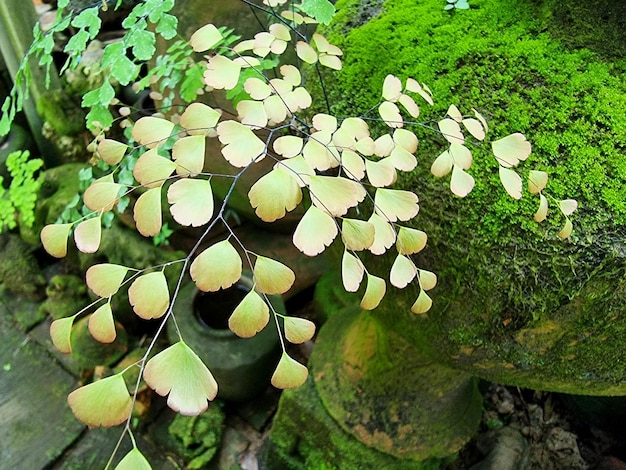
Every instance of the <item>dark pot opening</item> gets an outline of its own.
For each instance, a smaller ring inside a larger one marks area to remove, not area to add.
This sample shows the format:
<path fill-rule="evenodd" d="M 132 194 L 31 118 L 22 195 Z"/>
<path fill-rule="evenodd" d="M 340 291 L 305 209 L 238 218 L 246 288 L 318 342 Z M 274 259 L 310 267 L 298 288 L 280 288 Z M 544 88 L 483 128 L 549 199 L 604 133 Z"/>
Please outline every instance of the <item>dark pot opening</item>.
<path fill-rule="evenodd" d="M 249 291 L 249 287 L 240 283 L 238 283 L 228 288 L 214 292 L 199 292 L 195 297 L 193 304 L 194 313 L 200 324 L 208 328 L 228 330 L 228 321 L 232 313 Z"/>

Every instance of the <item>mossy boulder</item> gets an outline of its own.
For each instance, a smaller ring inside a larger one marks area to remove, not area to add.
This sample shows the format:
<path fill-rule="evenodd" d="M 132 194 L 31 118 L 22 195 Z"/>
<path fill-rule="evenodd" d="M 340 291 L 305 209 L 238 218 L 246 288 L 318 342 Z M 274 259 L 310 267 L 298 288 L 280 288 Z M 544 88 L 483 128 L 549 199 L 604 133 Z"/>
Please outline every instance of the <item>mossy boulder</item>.
<path fill-rule="evenodd" d="M 330 100 L 335 115 L 357 115 L 377 104 L 383 80 L 388 73 L 425 82 L 434 91 L 435 107 L 422 106 L 421 120 L 440 119 L 452 102 L 467 114 L 473 106 L 489 119 L 491 140 L 522 131 L 533 144 L 533 155 L 519 170 L 524 175 L 531 169 L 546 170 L 550 175 L 547 192 L 557 199 L 576 198 L 581 208 L 573 217 L 575 228 L 571 238 L 562 242 L 556 235 L 563 221 L 553 200 L 550 204 L 552 219 L 539 225 L 531 221 L 539 201 L 526 192 L 521 202 L 509 198 L 498 181 L 497 162 L 479 148 L 474 151 L 475 164 L 470 171 L 477 182 L 473 192 L 463 200 L 452 195 L 445 180 L 436 180 L 429 172 L 431 162 L 446 146 L 437 134 L 420 132 L 419 169 L 400 177 L 396 186 L 413 189 L 420 197 L 421 211 L 413 225 L 429 233 L 428 247 L 417 260 L 419 266 L 437 272 L 440 285 L 431 293 L 435 304 L 427 315 L 417 316 L 409 313 L 416 291 L 392 291 L 374 314 L 380 323 L 413 344 L 417 344 L 439 362 L 500 383 L 579 394 L 626 394 L 626 372 L 620 367 L 626 335 L 626 162 L 626 42 L 625 5 L 613 2 L 474 0 L 469 11 L 447 12 L 439 0 L 388 0 L 384 2 L 338 1 L 338 15 L 326 31 L 329 40 L 344 49 L 344 69 L 330 80 Z M 382 260 L 372 269 L 387 277 L 390 260 Z"/>
<path fill-rule="evenodd" d="M 4 284 L 7 290 L 16 295 L 31 300 L 39 300 L 43 295 L 45 279 L 41 273 L 37 260 L 32 252 L 32 248 L 22 240 L 17 235 L 9 233 L 0 234 L 0 283 Z"/>

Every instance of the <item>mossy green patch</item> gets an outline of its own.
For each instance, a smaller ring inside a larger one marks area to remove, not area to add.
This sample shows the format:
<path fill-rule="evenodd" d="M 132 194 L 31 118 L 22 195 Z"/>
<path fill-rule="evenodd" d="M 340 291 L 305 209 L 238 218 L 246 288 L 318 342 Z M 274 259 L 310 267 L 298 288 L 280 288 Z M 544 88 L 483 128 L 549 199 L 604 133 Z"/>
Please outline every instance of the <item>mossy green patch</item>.
<path fill-rule="evenodd" d="M 348 470 L 368 468 L 382 468 L 390 470 L 435 470 L 454 458 L 418 461 L 396 458 L 389 454 L 381 452 L 363 444 L 345 432 L 327 412 L 318 395 L 312 380 L 308 380 L 301 388 L 293 391 L 285 391 L 281 397 L 278 411 L 273 423 L 268 448 L 266 463 L 270 469 L 291 470 L 301 469 L 318 470 L 337 469 Z"/>
<path fill-rule="evenodd" d="M 418 169 L 399 178 L 398 186 L 413 189 L 420 197 L 421 211 L 414 224 L 429 234 L 428 248 L 417 259 L 419 265 L 437 272 L 440 284 L 433 292 L 435 303 L 429 315 L 419 321 L 407 313 L 415 293 L 390 293 L 377 312 L 382 322 L 416 343 L 436 344 L 441 359 L 503 382 L 535 387 L 598 393 L 616 393 L 615 384 L 626 377 L 613 366 L 619 349 L 609 336 L 611 328 L 619 337 L 622 328 L 619 319 L 610 326 L 604 321 L 624 310 L 626 298 L 616 287 L 626 275 L 624 242 L 626 235 L 626 63 L 624 55 L 609 52 L 625 49 L 622 6 L 605 0 L 580 6 L 576 2 L 491 0 L 474 0 L 469 11 L 444 12 L 440 1 L 386 0 L 381 11 L 362 26 L 353 22 L 366 2 L 347 0 L 337 2 L 338 16 L 326 31 L 329 40 L 344 49 L 344 68 L 332 80 L 330 100 L 338 117 L 363 113 L 379 103 L 381 86 L 388 73 L 426 83 L 434 91 L 435 107 L 422 103 L 420 120 L 429 125 L 442 117 L 450 104 L 455 104 L 467 115 L 474 106 L 489 120 L 489 139 L 497 139 L 513 132 L 524 132 L 533 146 L 533 154 L 518 169 L 524 177 L 530 169 L 546 170 L 550 176 L 546 193 L 551 195 L 548 221 L 538 225 L 531 220 L 539 201 L 525 190 L 522 201 L 512 200 L 500 186 L 496 164 L 487 143 L 473 146 L 474 164 L 470 171 L 477 183 L 472 193 L 462 201 L 450 193 L 446 178 L 437 181 L 429 172 L 430 163 L 447 145 L 442 138 L 417 126 L 420 142 Z M 565 242 L 555 236 L 564 220 L 557 210 L 557 199 L 576 198 L 581 207 L 573 216 L 574 234 Z M 541 343 L 541 326 L 555 321 L 565 333 L 550 337 L 546 354 L 528 345 Z M 591 339 L 572 344 L 576 337 L 592 329 Z M 594 387 L 584 386 L 588 371 L 593 370 Z M 602 308 L 591 308 L 587 301 L 600 298 Z M 615 45 L 602 45 L 598 38 L 614 39 Z M 583 305 L 573 302 L 584 294 Z"/>
<path fill-rule="evenodd" d="M 168 429 L 170 439 L 168 443 L 176 453 L 184 457 L 187 463 L 187 469 L 197 469 L 204 468 L 212 459 L 218 451 L 221 441 L 225 416 L 221 404 L 212 404 L 207 411 L 198 416 L 188 416 L 176 415 Z"/>

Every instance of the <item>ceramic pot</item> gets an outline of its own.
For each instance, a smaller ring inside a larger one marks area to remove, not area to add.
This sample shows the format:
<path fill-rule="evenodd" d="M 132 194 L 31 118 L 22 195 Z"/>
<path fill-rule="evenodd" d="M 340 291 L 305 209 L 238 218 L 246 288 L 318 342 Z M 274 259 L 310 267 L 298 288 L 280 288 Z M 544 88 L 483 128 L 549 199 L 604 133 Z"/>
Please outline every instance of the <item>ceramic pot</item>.
<path fill-rule="evenodd" d="M 228 289 L 209 293 L 200 292 L 192 282 L 181 289 L 174 308 L 177 323 L 184 340 L 198 355 L 211 371 L 218 384 L 218 398 L 230 401 L 244 401 L 252 399 L 265 391 L 269 385 L 272 374 L 280 358 L 280 344 L 278 334 L 273 321 L 253 337 L 244 339 L 237 336 L 228 327 L 228 319 L 235 308 L 253 286 L 252 277 L 245 274 L 238 283 Z M 284 303 L 280 296 L 270 296 L 270 301 L 277 312 L 285 313 Z M 172 322 L 168 328 L 169 338 L 173 342 L 178 340 L 178 335 Z"/>

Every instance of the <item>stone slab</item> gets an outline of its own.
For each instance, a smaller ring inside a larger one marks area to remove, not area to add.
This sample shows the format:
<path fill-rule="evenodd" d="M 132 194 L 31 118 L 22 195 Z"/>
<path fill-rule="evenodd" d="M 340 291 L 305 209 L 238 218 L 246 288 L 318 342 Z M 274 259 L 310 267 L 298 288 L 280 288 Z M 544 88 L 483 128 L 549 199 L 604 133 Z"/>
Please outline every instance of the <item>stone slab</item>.
<path fill-rule="evenodd" d="M 76 385 L 76 379 L 65 370 L 51 357 L 46 349 L 17 328 L 10 319 L 6 310 L 0 304 L 0 460 L 2 468 L 21 468 L 34 470 L 47 468 L 78 438 L 85 428 L 72 414 L 66 402 L 66 396 Z"/>

